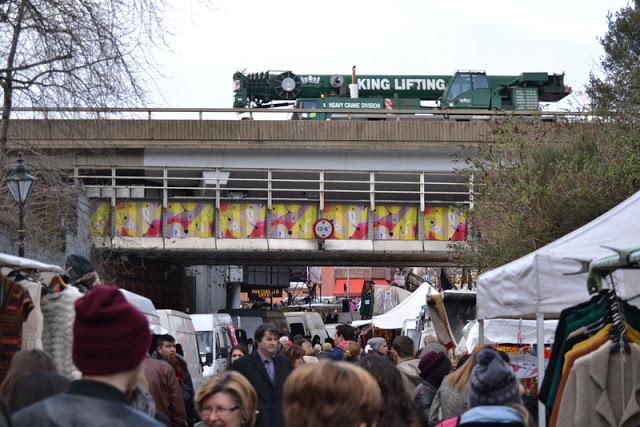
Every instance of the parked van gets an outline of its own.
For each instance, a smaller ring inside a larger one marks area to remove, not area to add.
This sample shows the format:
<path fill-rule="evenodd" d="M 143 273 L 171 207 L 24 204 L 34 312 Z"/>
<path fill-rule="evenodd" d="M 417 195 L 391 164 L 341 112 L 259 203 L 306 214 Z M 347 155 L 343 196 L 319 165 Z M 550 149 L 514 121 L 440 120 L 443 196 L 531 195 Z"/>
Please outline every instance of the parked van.
<path fill-rule="evenodd" d="M 184 356 L 187 363 L 189 373 L 191 376 L 195 390 L 197 390 L 203 381 L 202 368 L 195 329 L 191 318 L 188 314 L 176 310 L 162 309 L 157 311 L 160 321 L 162 327 L 168 331 L 183 348 Z"/>
<path fill-rule="evenodd" d="M 152 334 L 159 335 L 169 334 L 168 330 L 162 327 L 158 313 L 153 303 L 150 299 L 143 296 L 124 289 L 119 289 L 122 294 L 124 295 L 126 300 L 140 310 L 147 318 L 149 322 Z"/>
<path fill-rule="evenodd" d="M 324 323 L 320 314 L 316 312 L 286 312 L 284 314 L 290 330 L 291 337 L 298 335 L 313 337 L 313 336 L 318 335 L 323 342 L 328 336 Z"/>
<path fill-rule="evenodd" d="M 261 324 L 268 323 L 274 324 L 279 330 L 282 335 L 289 335 L 290 333 L 287 321 L 284 314 L 282 312 L 262 309 L 225 309 L 218 312 L 229 314 L 236 330 L 245 330 L 247 338 L 254 339 L 255 331 Z"/>
<path fill-rule="evenodd" d="M 231 335 L 232 320 L 230 314 L 192 314 L 191 317 L 195 331 L 198 344 L 200 357 L 203 367 L 203 377 L 208 377 L 222 372 L 227 368 L 229 355 L 234 341 Z"/>

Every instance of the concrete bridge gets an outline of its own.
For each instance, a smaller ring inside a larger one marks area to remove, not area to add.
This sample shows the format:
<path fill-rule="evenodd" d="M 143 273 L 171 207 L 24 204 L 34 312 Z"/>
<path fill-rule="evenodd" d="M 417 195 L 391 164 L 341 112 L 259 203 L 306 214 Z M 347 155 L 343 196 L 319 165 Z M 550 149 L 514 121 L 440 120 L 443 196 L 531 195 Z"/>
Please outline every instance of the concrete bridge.
<path fill-rule="evenodd" d="M 487 121 L 335 121 L 144 119 L 14 119 L 10 132 L 10 148 L 29 146 L 47 153 L 57 164 L 69 169 L 86 190 L 86 213 L 80 224 L 98 250 L 154 256 L 188 264 L 247 264 L 280 263 L 286 265 L 412 265 L 447 261 L 450 242 L 467 240 L 467 213 L 473 202 L 473 177 L 456 173 L 455 157 L 492 138 L 492 123 Z M 334 236 L 322 244 L 313 235 L 313 226 L 318 218 L 328 218 L 334 225 Z"/>

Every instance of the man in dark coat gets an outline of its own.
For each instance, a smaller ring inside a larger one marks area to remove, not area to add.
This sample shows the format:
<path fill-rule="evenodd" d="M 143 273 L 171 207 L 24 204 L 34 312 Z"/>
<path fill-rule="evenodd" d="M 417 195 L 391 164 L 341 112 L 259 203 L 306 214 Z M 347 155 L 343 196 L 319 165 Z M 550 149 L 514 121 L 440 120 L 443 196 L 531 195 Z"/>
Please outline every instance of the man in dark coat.
<path fill-rule="evenodd" d="M 124 427 L 128 426 L 151 427 L 162 427 L 160 423 L 127 405 L 127 394 L 133 390 L 141 367 L 141 363 L 149 348 L 151 339 L 148 321 L 142 313 L 126 301 L 123 295 L 117 288 L 110 286 L 97 286 L 75 302 L 76 317 L 73 328 L 73 362 L 83 374 L 82 380 L 73 381 L 68 391 L 54 396 L 20 410 L 13 415 L 13 427 L 96 426 Z"/>
<path fill-rule="evenodd" d="M 278 329 L 272 324 L 263 324 L 256 329 L 255 335 L 256 351 L 249 355 L 238 359 L 233 365 L 233 369 L 245 376 L 252 384 L 258 396 L 258 414 L 256 427 L 285 427 L 283 411 L 283 387 L 286 379 L 293 369 L 288 359 L 276 354 L 278 343 Z"/>

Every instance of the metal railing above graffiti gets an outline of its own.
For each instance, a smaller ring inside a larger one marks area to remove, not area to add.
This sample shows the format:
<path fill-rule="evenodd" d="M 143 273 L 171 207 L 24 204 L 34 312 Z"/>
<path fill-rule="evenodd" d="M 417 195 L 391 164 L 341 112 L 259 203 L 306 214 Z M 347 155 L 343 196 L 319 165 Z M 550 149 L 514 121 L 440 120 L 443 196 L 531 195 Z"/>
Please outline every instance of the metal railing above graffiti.
<path fill-rule="evenodd" d="M 127 168 L 113 168 L 108 169 L 76 168 L 73 178 L 84 187 L 90 202 L 92 235 L 102 237 L 108 236 L 181 238 L 189 237 L 300 239 L 313 239 L 313 225 L 318 218 L 329 218 L 336 226 L 335 239 L 354 240 L 363 239 L 382 240 L 466 240 L 467 213 L 473 202 L 473 178 L 452 173 L 438 172 L 371 172 L 361 171 L 254 169 Z"/>
<path fill-rule="evenodd" d="M 455 204 L 473 206 L 474 188 L 473 177 L 450 172 L 433 172 L 317 170 L 210 168 L 169 167 L 153 167 L 137 168 L 133 167 L 89 168 L 75 168 L 73 179 L 82 184 L 90 198 L 109 199 L 113 207 L 118 199 L 152 199 L 162 201 L 164 208 L 172 200 L 207 200 L 215 202 L 215 206 L 218 210 L 223 202 L 256 201 L 265 202 L 269 209 L 274 203 L 287 202 L 315 202 L 323 210 L 325 203 L 367 203 L 372 210 L 379 203 L 393 203 L 417 205 L 422 212 L 428 204 Z"/>

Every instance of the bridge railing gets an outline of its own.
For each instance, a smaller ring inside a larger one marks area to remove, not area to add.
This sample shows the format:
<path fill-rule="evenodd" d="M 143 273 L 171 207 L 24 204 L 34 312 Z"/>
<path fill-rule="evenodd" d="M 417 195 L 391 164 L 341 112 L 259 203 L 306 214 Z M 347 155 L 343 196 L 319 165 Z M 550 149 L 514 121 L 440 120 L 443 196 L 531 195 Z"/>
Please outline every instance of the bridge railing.
<path fill-rule="evenodd" d="M 199 237 L 240 238 L 313 239 L 313 224 L 320 218 L 329 218 L 335 225 L 335 238 L 347 240 L 367 239 L 378 240 L 465 240 L 467 212 L 473 203 L 473 178 L 447 172 L 417 172 L 265 169 L 181 168 L 162 167 L 137 169 L 113 167 L 109 169 L 91 168 L 76 168 L 73 178 L 83 186 L 89 199 L 92 234 L 96 236 L 160 237 L 171 238 Z"/>
<path fill-rule="evenodd" d="M 111 107 L 100 108 L 68 107 L 45 108 L 33 107 L 14 107 L 11 115 L 17 119 L 97 119 L 160 120 L 164 119 L 203 120 L 289 120 L 296 114 L 301 115 L 319 113 L 333 114 L 332 120 L 346 120 L 377 119 L 396 121 L 413 120 L 439 120 L 446 119 L 469 120 L 494 120 L 508 118 L 531 118 L 549 121 L 581 122 L 604 118 L 589 112 L 554 111 L 503 111 L 468 109 L 449 109 L 427 108 L 408 110 L 364 109 L 342 109 L 260 108 L 228 108 L 172 107 L 168 108 L 160 107 L 119 108 Z"/>

